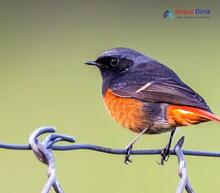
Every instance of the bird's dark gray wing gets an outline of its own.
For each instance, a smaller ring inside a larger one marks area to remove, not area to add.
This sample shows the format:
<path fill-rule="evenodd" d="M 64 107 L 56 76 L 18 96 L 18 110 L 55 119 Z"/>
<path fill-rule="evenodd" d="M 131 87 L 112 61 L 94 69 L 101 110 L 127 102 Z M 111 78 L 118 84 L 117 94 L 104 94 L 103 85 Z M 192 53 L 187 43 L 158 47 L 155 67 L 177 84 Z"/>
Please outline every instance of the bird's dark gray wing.
<path fill-rule="evenodd" d="M 145 84 L 139 84 L 135 82 L 118 87 L 116 84 L 116 86 L 112 85 L 111 88 L 113 92 L 117 95 L 124 97 L 129 97 L 134 98 L 140 100 L 144 102 L 163 103 L 173 104 L 178 105 L 182 105 L 195 107 L 203 109 L 208 111 L 211 112 L 210 108 L 209 108 L 204 99 L 189 87 L 182 82 L 178 80 L 178 83 L 174 80 L 165 79 L 162 81 L 150 81 Z"/>

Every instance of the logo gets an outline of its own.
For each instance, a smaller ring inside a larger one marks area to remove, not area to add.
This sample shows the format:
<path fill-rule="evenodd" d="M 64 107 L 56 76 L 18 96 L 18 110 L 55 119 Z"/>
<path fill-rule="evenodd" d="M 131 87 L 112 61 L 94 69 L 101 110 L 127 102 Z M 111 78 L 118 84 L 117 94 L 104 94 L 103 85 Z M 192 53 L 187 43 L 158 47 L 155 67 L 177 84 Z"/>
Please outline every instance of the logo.
<path fill-rule="evenodd" d="M 166 10 L 163 14 L 163 17 L 167 19 L 175 18 L 178 19 L 197 18 L 205 18 L 209 19 L 211 16 L 211 10 L 209 9 L 197 9 L 199 8 L 193 9 L 183 9 L 177 8 L 172 10 L 170 9 Z"/>
<path fill-rule="evenodd" d="M 170 19 L 173 18 L 173 14 L 171 10 L 167 10 L 163 13 L 163 17 L 166 18 Z"/>

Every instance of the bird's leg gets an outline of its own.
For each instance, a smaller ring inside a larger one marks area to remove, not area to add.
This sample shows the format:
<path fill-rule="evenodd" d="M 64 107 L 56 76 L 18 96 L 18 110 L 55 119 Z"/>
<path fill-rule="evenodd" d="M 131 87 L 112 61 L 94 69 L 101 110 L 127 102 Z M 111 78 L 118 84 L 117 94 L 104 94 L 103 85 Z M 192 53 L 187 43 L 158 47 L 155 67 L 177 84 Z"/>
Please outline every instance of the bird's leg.
<path fill-rule="evenodd" d="M 133 146 L 136 142 L 149 128 L 145 128 L 142 132 L 141 130 L 141 133 L 138 134 L 125 148 L 127 150 L 124 161 L 125 164 L 128 164 L 129 161 L 131 164 L 132 160 L 129 159 L 131 152 L 131 151 L 133 147 Z"/>
<path fill-rule="evenodd" d="M 173 137 L 176 130 L 175 128 L 172 132 L 171 130 L 171 132 L 168 144 L 166 146 L 162 151 L 161 154 L 161 160 L 160 164 L 163 165 L 164 165 L 164 162 L 168 161 L 170 154 L 170 150 L 172 142 Z"/>

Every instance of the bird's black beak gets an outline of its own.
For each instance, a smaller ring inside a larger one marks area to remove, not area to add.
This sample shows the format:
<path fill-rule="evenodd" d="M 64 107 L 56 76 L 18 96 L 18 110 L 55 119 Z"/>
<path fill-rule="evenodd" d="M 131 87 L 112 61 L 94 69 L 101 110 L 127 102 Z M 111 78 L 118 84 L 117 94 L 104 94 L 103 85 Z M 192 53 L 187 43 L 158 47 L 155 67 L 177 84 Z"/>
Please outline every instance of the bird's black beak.
<path fill-rule="evenodd" d="M 86 61 L 85 64 L 89 65 L 93 65 L 99 67 L 100 67 L 102 66 L 98 63 L 94 61 Z"/>

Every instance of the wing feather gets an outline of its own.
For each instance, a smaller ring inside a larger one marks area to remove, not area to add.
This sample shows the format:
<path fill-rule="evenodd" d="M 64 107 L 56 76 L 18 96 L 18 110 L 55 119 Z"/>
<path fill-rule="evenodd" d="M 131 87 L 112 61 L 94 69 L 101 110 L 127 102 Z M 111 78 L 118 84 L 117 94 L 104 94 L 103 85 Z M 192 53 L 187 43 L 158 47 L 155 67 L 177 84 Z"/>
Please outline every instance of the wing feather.
<path fill-rule="evenodd" d="M 184 105 L 188 106 L 197 107 L 208 111 L 211 112 L 210 108 L 209 108 L 204 99 L 189 87 L 182 82 L 177 82 L 174 80 L 168 80 L 164 81 L 154 81 L 150 83 L 146 83 L 146 87 L 145 89 L 145 85 L 135 84 L 126 85 L 122 87 L 119 89 L 113 87 L 112 90 L 114 93 L 123 97 L 129 97 L 134 98 L 140 100 L 144 102 L 163 103 L 173 104 L 178 105 Z"/>

